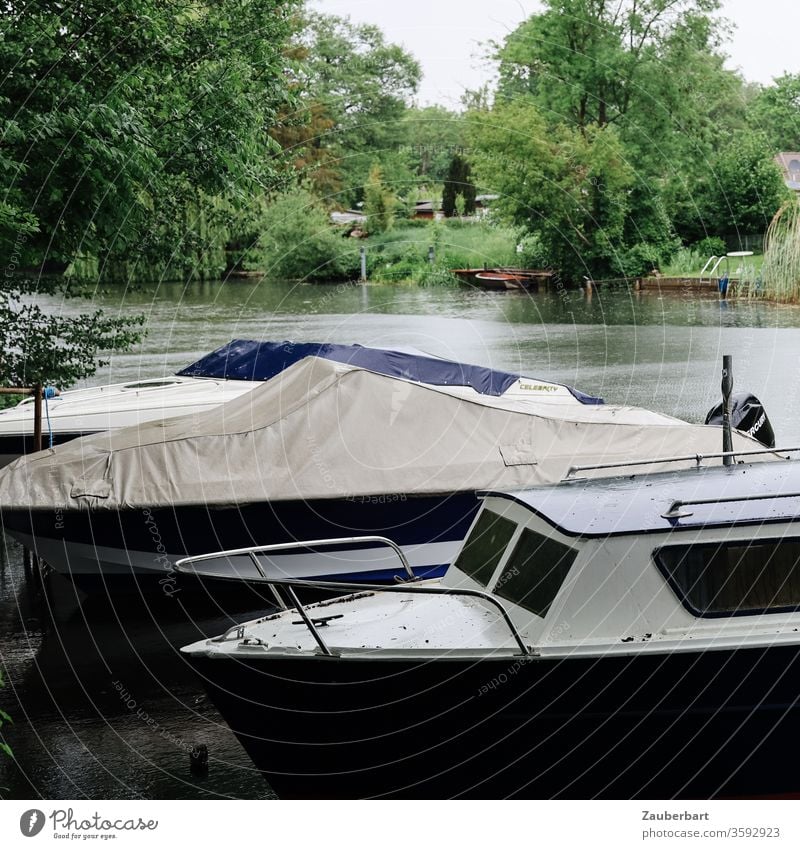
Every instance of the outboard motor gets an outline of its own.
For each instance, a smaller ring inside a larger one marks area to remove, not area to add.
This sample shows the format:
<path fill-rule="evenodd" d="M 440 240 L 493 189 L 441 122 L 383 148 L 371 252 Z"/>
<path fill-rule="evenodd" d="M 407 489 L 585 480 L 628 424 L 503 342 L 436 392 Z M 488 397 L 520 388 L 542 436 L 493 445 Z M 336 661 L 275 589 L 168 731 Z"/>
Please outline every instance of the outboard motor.
<path fill-rule="evenodd" d="M 743 392 L 731 395 L 731 423 L 732 427 L 753 437 L 770 449 L 775 447 L 775 438 L 773 429 L 762 404 L 757 397 L 750 393 Z M 718 425 L 723 425 L 723 405 L 721 402 L 709 411 L 705 424 Z"/>

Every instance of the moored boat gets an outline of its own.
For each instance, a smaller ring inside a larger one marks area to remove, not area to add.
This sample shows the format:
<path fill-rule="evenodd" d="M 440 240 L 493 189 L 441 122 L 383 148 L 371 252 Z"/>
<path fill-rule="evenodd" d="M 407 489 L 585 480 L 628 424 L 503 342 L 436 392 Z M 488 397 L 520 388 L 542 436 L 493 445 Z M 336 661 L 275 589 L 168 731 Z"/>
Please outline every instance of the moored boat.
<path fill-rule="evenodd" d="M 611 406 L 560 385 L 439 360 L 378 352 L 383 365 L 371 367 L 308 355 L 239 398 L 206 412 L 87 437 L 20 459 L 0 472 L 0 508 L 5 529 L 57 570 L 88 588 L 115 589 L 119 586 L 172 581 L 173 562 L 187 554 L 316 538 L 375 535 L 391 538 L 402 547 L 417 575 L 443 574 L 479 507 L 475 491 L 491 487 L 517 487 L 558 481 L 574 463 L 633 460 L 659 454 L 708 453 L 718 449 L 719 428 L 688 423 L 637 408 Z M 268 558 L 267 575 L 309 578 L 391 580 L 397 573 L 396 561 L 381 549 L 346 545 L 335 559 L 300 550 Z M 751 437 L 734 434 L 735 448 L 742 451 L 759 446 Z"/>
<path fill-rule="evenodd" d="M 553 271 L 544 269 L 530 269 L 510 267 L 486 267 L 482 268 L 454 269 L 450 272 L 461 281 L 480 288 L 495 290 L 520 289 L 537 289 L 542 285 L 546 285 L 553 277 Z"/>
<path fill-rule="evenodd" d="M 525 289 L 530 285 L 530 279 L 519 275 L 507 272 L 481 272 L 475 275 L 474 284 L 487 289 L 502 290 Z"/>
<path fill-rule="evenodd" d="M 136 426 L 181 415 L 192 416 L 208 411 L 248 393 L 260 383 L 274 378 L 287 368 L 305 358 L 311 356 L 364 366 L 379 372 L 435 384 L 475 386 L 478 392 L 514 393 L 520 376 L 445 360 L 418 352 L 371 348 L 355 344 L 280 342 L 235 339 L 171 375 L 59 392 L 47 400 L 44 445 L 59 445 L 80 437 Z M 34 404 L 32 398 L 27 398 L 14 407 L 0 411 L 0 468 L 22 455 L 34 453 Z M 568 388 L 547 384 L 556 394 L 569 392 Z M 584 402 L 601 402 L 583 395 Z"/>
<path fill-rule="evenodd" d="M 520 491 L 489 491 L 453 566 L 443 580 L 364 589 L 344 597 L 302 607 L 293 592 L 309 585 L 286 580 L 270 582 L 289 601 L 289 608 L 230 629 L 226 634 L 182 648 L 221 713 L 275 791 L 286 798 L 445 797 L 699 798 L 785 795 L 800 792 L 800 779 L 786 753 L 800 726 L 800 462 L 742 464 L 569 482 Z M 180 562 L 178 570 L 199 573 L 226 552 Z"/>

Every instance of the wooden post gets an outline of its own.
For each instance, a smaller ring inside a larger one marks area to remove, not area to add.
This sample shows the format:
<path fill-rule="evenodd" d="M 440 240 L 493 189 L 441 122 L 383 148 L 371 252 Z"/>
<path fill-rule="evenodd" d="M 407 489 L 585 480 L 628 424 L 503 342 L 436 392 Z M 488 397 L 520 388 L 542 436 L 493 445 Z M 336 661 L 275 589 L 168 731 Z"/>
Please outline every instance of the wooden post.
<path fill-rule="evenodd" d="M 0 387 L 0 394 L 34 395 L 34 421 L 33 446 L 35 451 L 42 451 L 42 421 L 43 387 L 38 384 L 34 388 Z M 26 576 L 37 582 L 41 580 L 41 565 L 37 555 L 24 548 L 23 553 L 23 563 Z"/>
<path fill-rule="evenodd" d="M 42 417 L 43 395 L 43 387 L 38 384 L 33 388 L 34 396 L 34 433 L 33 437 L 34 447 L 34 451 L 42 451 Z"/>
<path fill-rule="evenodd" d="M 366 248 L 362 246 L 360 249 L 361 271 L 361 282 L 367 282 L 367 271 L 366 252 Z"/>

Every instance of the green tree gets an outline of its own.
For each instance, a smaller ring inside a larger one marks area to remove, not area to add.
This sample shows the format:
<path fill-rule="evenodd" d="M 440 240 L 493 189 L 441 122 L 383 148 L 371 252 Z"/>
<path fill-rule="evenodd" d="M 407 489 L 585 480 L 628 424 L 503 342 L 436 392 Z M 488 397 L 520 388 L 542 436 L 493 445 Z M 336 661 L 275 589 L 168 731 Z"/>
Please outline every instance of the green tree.
<path fill-rule="evenodd" d="M 402 135 L 407 153 L 409 170 L 423 182 L 444 183 L 454 155 L 463 155 L 465 142 L 465 126 L 463 114 L 451 111 L 441 106 L 428 106 L 423 108 L 411 108 L 406 111 L 403 121 Z"/>
<path fill-rule="evenodd" d="M 597 276 L 620 273 L 638 273 L 642 269 L 629 267 L 632 259 L 640 265 L 646 260 L 630 250 L 636 245 L 626 241 L 626 227 L 631 214 L 630 193 L 635 181 L 635 174 L 625 158 L 623 147 L 616 128 L 588 125 L 581 130 L 563 125 L 551 127 L 529 99 L 519 98 L 512 102 L 497 104 L 490 114 L 475 113 L 470 118 L 473 159 L 481 184 L 500 196 L 494 207 L 509 221 L 540 242 L 548 261 L 569 279 L 578 279 L 585 274 Z"/>
<path fill-rule="evenodd" d="M 464 214 L 470 215 L 475 212 L 476 190 L 471 178 L 471 169 L 469 164 L 461 155 L 455 154 L 452 158 L 444 186 L 442 198 L 442 211 L 446 217 L 452 217 L 456 212 L 456 200 L 461 199 Z"/>
<path fill-rule="evenodd" d="M 761 89 L 750 104 L 748 112 L 750 124 L 765 135 L 773 151 L 800 151 L 800 74 L 786 74 L 774 80 L 773 84 Z"/>
<path fill-rule="evenodd" d="M 277 172 L 276 147 L 266 131 L 275 120 L 277 107 L 285 98 L 282 47 L 291 25 L 288 13 L 294 4 L 283 0 L 238 0 L 223 4 L 157 2 L 153 0 L 126 0 L 114 6 L 95 0 L 72 4 L 43 0 L 10 2 L 4 5 L 3 37 L 0 41 L 0 111 L 5 152 L 2 175 L 4 194 L 39 227 L 27 244 L 28 260 L 59 270 L 86 253 L 99 257 L 101 270 L 109 256 L 131 260 L 158 252 L 166 257 L 176 248 L 174 231 L 151 226 L 159 217 L 173 219 L 175 203 L 197 204 L 198 194 L 221 194 L 246 206 L 253 192 L 268 189 Z M 160 206 L 166 200 L 169 214 L 160 217 Z"/>
<path fill-rule="evenodd" d="M 312 159 L 324 159 L 327 185 L 321 184 L 318 191 L 337 193 L 327 199 L 345 206 L 361 201 L 371 164 L 377 160 L 394 185 L 401 187 L 413 178 L 404 149 L 404 120 L 409 101 L 417 89 L 421 75 L 419 63 L 402 47 L 387 42 L 380 29 L 371 25 L 353 23 L 346 18 L 307 12 L 295 44 L 291 66 L 292 92 L 298 103 L 293 123 L 308 126 L 309 132 L 294 149 L 295 153 L 311 148 L 315 149 Z M 287 137 L 279 132 L 281 143 L 286 147 Z M 314 180 L 313 162 L 310 177 Z"/>
<path fill-rule="evenodd" d="M 744 130 L 731 135 L 715 160 L 703 188 L 704 192 L 701 208 L 703 224 L 709 233 L 716 235 L 764 233 L 781 205 L 788 197 L 788 191 L 780 170 L 774 161 L 772 148 L 763 133 Z"/>
<path fill-rule="evenodd" d="M 372 234 L 385 232 L 391 229 L 393 224 L 396 201 L 394 196 L 384 182 L 381 166 L 376 163 L 371 168 L 365 188 L 364 212 L 367 218 L 367 231 Z"/>
<path fill-rule="evenodd" d="M 506 98 L 522 95 L 530 95 L 548 120 L 583 128 L 593 124 L 603 129 L 608 124 L 625 125 L 644 108 L 650 112 L 666 113 L 667 104 L 662 102 L 671 81 L 664 79 L 665 63 L 671 53 L 690 48 L 692 52 L 713 51 L 717 43 L 709 15 L 720 7 L 718 0 L 544 0 L 544 12 L 532 16 L 511 33 L 499 50 L 500 68 L 499 96 Z"/>
<path fill-rule="evenodd" d="M 2 356 L 0 360 L 0 385 L 26 387 L 49 384 L 65 387 L 92 374 L 108 360 L 98 357 L 105 352 L 126 350 L 141 339 L 144 316 L 109 316 L 98 308 L 85 313 L 71 314 L 67 311 L 49 312 L 40 303 L 41 296 L 59 293 L 69 297 L 69 289 L 56 281 L 20 281 L 14 286 L 0 288 L 0 338 L 2 342 Z"/>
<path fill-rule="evenodd" d="M 280 280 L 327 280 L 354 277 L 357 265 L 354 248 L 348 251 L 348 244 L 331 226 L 328 213 L 315 195 L 305 189 L 297 189 L 278 196 L 264 209 L 259 221 L 258 249 L 261 256 L 260 264 L 270 278 Z"/>
<path fill-rule="evenodd" d="M 668 246 L 672 234 L 664 226 L 664 217 L 690 228 L 697 214 L 695 190 L 728 132 L 745 127 L 746 91 L 740 76 L 724 67 L 725 57 L 721 48 L 728 30 L 713 14 L 721 4 L 713 0 L 545 0 L 544 11 L 521 24 L 498 49 L 500 64 L 499 100 L 528 97 L 550 126 L 567 125 L 585 133 L 589 127 L 615 127 L 636 180 L 631 192 L 637 204 L 629 221 L 644 230 L 646 244 Z"/>
<path fill-rule="evenodd" d="M 268 135 L 279 105 L 287 100 L 282 47 L 292 27 L 293 0 L 237 0 L 218 4 L 129 0 L 113 5 L 95 0 L 66 4 L 52 0 L 4 3 L 0 58 L 0 245 L 9 259 L 0 287 L 0 383 L 31 385 L 51 382 L 63 386 L 95 372 L 98 353 L 126 349 L 140 338 L 142 318 L 110 317 L 97 310 L 69 316 L 47 312 L 42 296 L 75 294 L 71 281 L 16 274 L 25 265 L 46 273 L 89 268 L 96 277 L 193 276 L 200 269 L 223 270 L 225 242 L 247 225 L 252 199 L 274 188 L 280 177 L 278 146 Z"/>

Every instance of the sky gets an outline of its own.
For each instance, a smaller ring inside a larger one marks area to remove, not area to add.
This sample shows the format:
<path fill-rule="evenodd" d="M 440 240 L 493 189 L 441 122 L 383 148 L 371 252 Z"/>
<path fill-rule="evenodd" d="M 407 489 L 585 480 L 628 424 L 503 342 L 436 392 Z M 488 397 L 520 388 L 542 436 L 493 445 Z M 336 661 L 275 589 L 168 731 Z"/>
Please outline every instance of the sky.
<path fill-rule="evenodd" d="M 457 107 L 464 88 L 475 89 L 490 78 L 491 72 L 484 43 L 489 40 L 500 40 L 528 16 L 541 8 L 539 0 L 313 0 L 313 6 L 324 12 L 351 17 L 354 21 L 378 24 L 390 41 L 403 44 L 422 64 L 424 76 L 418 97 L 420 104 L 438 103 L 450 107 Z M 736 25 L 736 31 L 726 51 L 730 55 L 729 66 L 740 69 L 748 80 L 765 83 L 785 71 L 800 72 L 800 52 L 797 47 L 800 36 L 800 8 L 795 0 L 723 0 L 723 15 Z"/>

